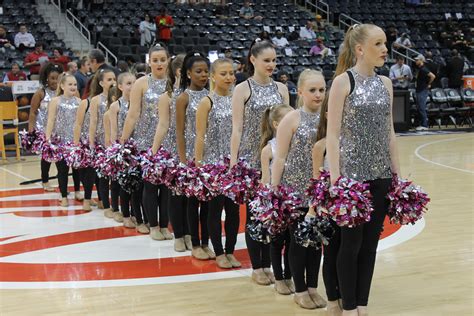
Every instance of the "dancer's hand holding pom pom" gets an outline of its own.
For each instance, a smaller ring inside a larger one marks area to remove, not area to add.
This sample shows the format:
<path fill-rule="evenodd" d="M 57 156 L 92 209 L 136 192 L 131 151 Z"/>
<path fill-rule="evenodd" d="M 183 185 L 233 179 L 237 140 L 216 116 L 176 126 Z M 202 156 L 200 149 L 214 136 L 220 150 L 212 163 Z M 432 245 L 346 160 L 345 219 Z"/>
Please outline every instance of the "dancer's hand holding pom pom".
<path fill-rule="evenodd" d="M 313 247 L 319 249 L 324 245 L 328 245 L 329 241 L 334 233 L 334 229 L 331 224 L 327 217 L 323 217 L 308 213 L 305 217 L 303 221 L 298 222 L 297 226 L 295 230 L 294 235 L 296 243 L 304 247 Z"/>
<path fill-rule="evenodd" d="M 222 179 L 222 186 L 224 195 L 231 199 L 238 204 L 244 204 L 251 200 L 260 184 L 260 171 L 250 167 L 250 165 L 243 159 L 239 159 L 239 160 Z"/>
<path fill-rule="evenodd" d="M 25 130 L 23 130 L 19 132 L 21 141 L 21 145 L 24 150 L 32 152 L 37 154 L 41 153 L 41 149 L 43 144 L 45 141 L 45 136 L 44 132 L 39 131 L 35 130 L 28 132 Z"/>
<path fill-rule="evenodd" d="M 92 150 L 89 145 L 87 141 L 82 140 L 79 144 L 77 144 L 70 142 L 66 143 L 64 147 L 64 151 L 63 155 L 67 165 L 75 169 L 79 169 L 86 168 L 92 165 L 95 158 Z"/>
<path fill-rule="evenodd" d="M 45 141 L 42 146 L 42 159 L 48 162 L 53 163 L 60 161 L 63 159 L 64 146 L 60 141 L 60 137 L 56 136 L 52 136 L 49 140 Z"/>

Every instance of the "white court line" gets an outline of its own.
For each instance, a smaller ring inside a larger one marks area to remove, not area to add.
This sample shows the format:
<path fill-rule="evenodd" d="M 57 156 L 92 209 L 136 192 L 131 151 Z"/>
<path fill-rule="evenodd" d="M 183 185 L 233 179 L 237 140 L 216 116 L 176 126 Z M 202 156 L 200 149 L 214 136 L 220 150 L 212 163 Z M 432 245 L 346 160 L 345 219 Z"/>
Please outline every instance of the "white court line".
<path fill-rule="evenodd" d="M 433 144 L 445 142 L 459 140 L 464 138 L 449 138 L 451 139 L 447 139 L 430 142 L 424 144 L 417 147 L 415 151 L 415 155 L 420 159 L 426 162 L 437 165 L 442 167 L 451 169 L 455 170 L 472 174 L 474 174 L 474 171 L 454 167 L 436 162 L 428 159 L 422 156 L 419 152 L 422 149 Z"/>
<path fill-rule="evenodd" d="M 26 181 L 30 181 L 32 179 L 28 178 L 27 178 L 15 172 L 9 170 L 3 167 L 0 167 L 0 170 L 2 170 L 13 175 L 22 179 Z M 39 184 L 35 183 L 33 184 L 31 184 L 39 187 L 43 187 Z"/>

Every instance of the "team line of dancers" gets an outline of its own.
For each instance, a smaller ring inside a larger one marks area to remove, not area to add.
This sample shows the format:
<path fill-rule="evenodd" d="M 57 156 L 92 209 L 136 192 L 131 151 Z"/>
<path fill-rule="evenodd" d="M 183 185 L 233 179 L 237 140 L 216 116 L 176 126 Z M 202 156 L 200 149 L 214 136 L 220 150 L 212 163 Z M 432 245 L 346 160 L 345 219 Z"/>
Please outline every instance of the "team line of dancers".
<path fill-rule="evenodd" d="M 273 185 L 288 184 L 303 196 L 310 178 L 318 176 L 322 167 L 330 171 L 332 184 L 341 175 L 369 184 L 374 210 L 368 223 L 350 228 L 333 225 L 336 232 L 328 245 L 324 246 L 323 277 L 328 301 L 317 292 L 322 249 L 304 247 L 295 242 L 293 225 L 267 245 L 252 239 L 246 230 L 245 238 L 252 266 L 252 280 L 261 285 L 275 284 L 276 292 L 285 295 L 294 293 L 294 301 L 304 309 L 326 308 L 329 315 L 368 315 L 367 307 L 378 242 L 389 203 L 386 197 L 393 173 L 400 174 L 391 109 L 393 92 L 390 79 L 375 74 L 374 69 L 383 65 L 387 54 L 385 33 L 379 27 L 369 24 L 352 26 L 346 34 L 330 93 L 326 89 L 325 77 L 319 71 L 307 69 L 300 74 L 298 82 L 298 108 L 289 107 L 289 95 L 286 85 L 271 80 L 276 64 L 276 50 L 269 41 L 255 40 L 248 51 L 249 79 L 234 87 L 235 79 L 232 60 L 218 59 L 210 65 L 206 57 L 196 52 L 170 57 L 165 47 L 155 46 L 149 50 L 150 74 L 136 80 L 131 73 L 122 73 L 116 78 L 112 70 L 100 69 L 92 79 L 89 98 L 82 100 L 77 97 L 77 84 L 74 76 L 63 74 L 59 66 L 50 64 L 43 68 L 41 80 L 44 87 L 35 94 L 30 119 L 30 130 L 43 130 L 49 140 L 53 135 L 60 137 L 61 141 L 79 143 L 81 139 L 108 147 L 117 140 L 124 142 L 133 137 L 140 151 L 166 149 L 182 162 L 194 160 L 197 165 L 219 163 L 222 156 L 230 156 L 231 167 L 241 158 L 262 172 L 261 182 Z M 223 269 L 241 267 L 240 263 L 233 254 L 239 227 L 239 205 L 227 197 L 218 196 L 206 202 L 173 193 L 164 184 L 156 185 L 146 181 L 137 189 L 130 193 L 122 189 L 118 182 L 104 177 L 99 178 L 92 167 L 73 170 L 75 197 L 83 201 L 84 210 L 89 210 L 96 204 L 91 198 L 94 183 L 97 188 L 100 207 L 104 209 L 104 215 L 155 240 L 174 240 L 174 249 L 180 253 L 191 249 L 192 256 L 200 260 L 216 259 L 216 264 Z M 65 160 L 56 162 L 62 206 L 67 206 L 68 167 Z M 41 176 L 45 190 L 53 190 L 48 183 L 49 162 L 41 160 Z M 225 210 L 225 244 L 222 240 L 221 214 Z M 308 217 L 315 216 L 315 211 L 306 207 L 300 210 Z M 84 196 L 79 192 L 81 181 L 84 188 Z M 174 236 L 167 230 L 170 221 Z M 251 218 L 247 204 L 247 224 Z M 208 246 L 211 239 L 213 250 Z"/>

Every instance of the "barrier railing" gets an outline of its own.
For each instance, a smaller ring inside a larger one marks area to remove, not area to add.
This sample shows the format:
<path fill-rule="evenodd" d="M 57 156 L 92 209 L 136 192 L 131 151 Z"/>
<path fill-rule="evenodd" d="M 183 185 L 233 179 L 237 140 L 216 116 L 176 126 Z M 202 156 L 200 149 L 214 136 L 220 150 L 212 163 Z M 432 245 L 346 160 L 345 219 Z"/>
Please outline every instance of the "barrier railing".
<path fill-rule="evenodd" d="M 344 30 L 344 32 L 351 26 L 355 24 L 361 24 L 363 23 L 359 21 L 354 19 L 348 15 L 341 13 L 339 16 L 339 20 L 338 24 L 340 29 Z"/>
<path fill-rule="evenodd" d="M 105 51 L 105 56 L 109 61 L 110 63 L 110 58 L 113 58 L 115 62 L 115 66 L 116 65 L 118 60 L 117 56 L 112 53 L 103 43 L 99 41 L 97 44 L 97 48 L 101 49 Z"/>
<path fill-rule="evenodd" d="M 331 22 L 330 20 L 330 16 L 329 5 L 326 3 L 320 0 L 306 0 L 305 3 L 305 8 L 308 9 L 308 6 L 314 8 L 316 12 L 316 14 L 319 14 L 323 16 L 327 21 L 327 22 Z"/>

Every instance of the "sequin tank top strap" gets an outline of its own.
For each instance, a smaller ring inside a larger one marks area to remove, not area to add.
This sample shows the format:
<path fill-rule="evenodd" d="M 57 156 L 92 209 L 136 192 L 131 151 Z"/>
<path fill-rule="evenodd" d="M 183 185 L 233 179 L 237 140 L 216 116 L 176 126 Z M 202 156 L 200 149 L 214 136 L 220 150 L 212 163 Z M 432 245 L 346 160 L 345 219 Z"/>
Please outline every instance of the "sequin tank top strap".
<path fill-rule="evenodd" d="M 40 105 L 38 109 L 38 112 L 36 122 L 36 129 L 42 131 L 46 129 L 48 114 L 48 106 L 51 101 L 55 96 L 56 92 L 55 91 L 48 88 L 44 88 L 44 96 L 42 100 L 40 101 Z"/>
<path fill-rule="evenodd" d="M 105 142 L 105 132 L 103 122 L 103 118 L 105 113 L 107 109 L 107 98 L 105 95 L 101 94 L 99 95 L 98 114 L 96 133 L 95 141 L 99 143 L 100 144 L 104 144 Z"/>
<path fill-rule="evenodd" d="M 244 106 L 243 128 L 239 151 L 239 157 L 245 158 L 254 168 L 260 169 L 260 153 L 259 149 L 260 139 L 260 129 L 261 123 L 265 109 L 271 106 L 283 103 L 283 98 L 280 93 L 277 85 L 273 80 L 268 84 L 263 85 L 256 82 L 253 78 L 249 78 L 247 81 L 250 91 L 250 97 Z"/>
<path fill-rule="evenodd" d="M 298 111 L 300 115 L 300 122 L 292 138 L 286 161 L 285 167 L 281 182 L 292 186 L 304 199 L 304 192 L 312 175 L 312 149 L 316 139 L 317 130 L 320 119 L 320 112 L 312 113 L 299 109 Z"/>
<path fill-rule="evenodd" d="M 176 136 L 176 101 L 178 97 L 181 93 L 181 89 L 175 89 L 171 96 L 169 108 L 169 120 L 170 118 L 168 133 L 164 140 L 162 145 L 165 149 L 169 151 L 175 156 L 177 155 Z"/>
<path fill-rule="evenodd" d="M 61 96 L 57 109 L 55 127 L 54 134 L 60 137 L 62 142 L 72 142 L 74 137 L 74 133 L 73 133 L 76 115 L 79 104 L 79 100 L 75 97 L 68 98 Z"/>
<path fill-rule="evenodd" d="M 231 102 L 232 96 L 222 96 L 212 93 L 209 96 L 212 101 L 212 106 L 208 118 L 208 124 L 206 134 L 203 159 L 204 163 L 210 163 L 214 164 L 222 160 L 222 157 L 230 155 L 230 140 L 232 132 L 232 111 Z"/>
<path fill-rule="evenodd" d="M 391 177 L 391 161 L 389 149 L 391 126 L 393 124 L 390 119 L 390 106 L 391 102 L 389 93 L 381 78 L 377 75 L 366 77 L 362 76 L 353 69 L 350 69 L 354 77 L 355 84 L 353 92 L 345 100 L 342 116 L 340 138 L 340 169 L 341 175 L 360 181 L 365 181 Z"/>
<path fill-rule="evenodd" d="M 89 141 L 89 137 L 90 117 L 90 99 L 88 98 L 86 102 L 88 102 L 88 104 L 86 106 L 83 123 L 82 125 L 81 132 L 81 138 L 86 141 L 88 142 Z"/>
<path fill-rule="evenodd" d="M 271 173 L 272 166 L 273 162 L 274 157 L 275 159 L 276 151 L 276 137 L 274 137 L 267 143 L 271 145 L 270 146 L 272 154 L 272 160 L 270 162 L 269 167 L 270 175 Z"/>
<path fill-rule="evenodd" d="M 152 75 L 148 75 L 148 87 L 142 97 L 141 111 L 140 118 L 136 125 L 135 129 L 134 138 L 137 142 L 139 150 L 146 150 L 152 146 L 154 136 L 158 120 L 158 104 L 160 95 L 165 91 L 166 85 L 166 79 L 154 79 Z"/>
<path fill-rule="evenodd" d="M 120 138 L 122 134 L 127 114 L 128 114 L 129 105 L 129 101 L 128 101 L 122 97 L 118 100 L 119 108 L 117 119 L 117 137 Z"/>
<path fill-rule="evenodd" d="M 186 109 L 186 120 L 185 133 L 186 153 L 186 157 L 188 160 L 194 158 L 194 149 L 196 133 L 196 114 L 197 108 L 201 100 L 208 95 L 208 90 L 204 89 L 197 91 L 186 89 L 186 93 L 188 94 L 189 98 L 188 105 Z"/>

